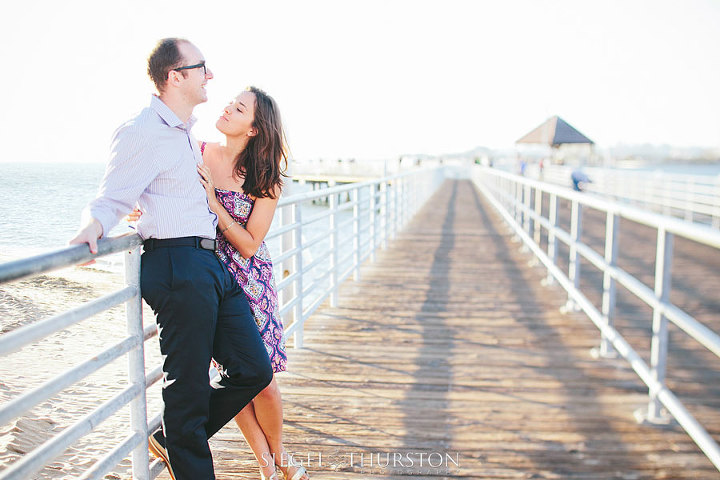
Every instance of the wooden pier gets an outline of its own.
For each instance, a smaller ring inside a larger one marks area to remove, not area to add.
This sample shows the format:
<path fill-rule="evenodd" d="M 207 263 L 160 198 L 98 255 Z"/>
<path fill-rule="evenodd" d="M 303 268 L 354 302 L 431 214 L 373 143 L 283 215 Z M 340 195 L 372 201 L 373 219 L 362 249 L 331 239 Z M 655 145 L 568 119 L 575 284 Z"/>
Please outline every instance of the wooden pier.
<path fill-rule="evenodd" d="M 323 306 L 305 325 L 305 349 L 289 349 L 289 372 L 278 375 L 284 399 L 286 447 L 307 465 L 312 479 L 490 478 L 505 479 L 703 479 L 720 478 L 718 471 L 678 424 L 661 427 L 638 424 L 632 413 L 647 404 L 647 389 L 623 359 L 592 359 L 589 351 L 599 343 L 599 332 L 582 313 L 561 314 L 559 310 L 567 294 L 557 286 L 542 287 L 545 270 L 528 265 L 532 258 L 522 251 L 498 216 L 468 180 L 448 181 L 376 260 L 363 266 L 360 282 L 348 281 L 341 287 L 338 307 Z M 720 372 L 717 359 L 679 333 L 672 332 L 668 384 L 715 438 L 720 438 Z M 718 331 L 718 252 L 696 251 L 690 246 L 677 245 L 683 252 L 673 270 L 678 279 L 677 301 L 698 310 L 697 318 Z M 229 425 L 211 440 L 218 479 L 259 478 L 253 457 L 234 423 Z M 650 313 L 621 294 L 618 299 L 618 328 L 642 355 L 649 350 Z M 642 253 L 643 228 L 623 228 L 621 265 L 651 284 L 653 259 Z M 602 251 L 601 217 L 586 211 L 585 231 L 591 243 Z M 601 279 L 584 265 L 583 282 L 592 290 Z"/>

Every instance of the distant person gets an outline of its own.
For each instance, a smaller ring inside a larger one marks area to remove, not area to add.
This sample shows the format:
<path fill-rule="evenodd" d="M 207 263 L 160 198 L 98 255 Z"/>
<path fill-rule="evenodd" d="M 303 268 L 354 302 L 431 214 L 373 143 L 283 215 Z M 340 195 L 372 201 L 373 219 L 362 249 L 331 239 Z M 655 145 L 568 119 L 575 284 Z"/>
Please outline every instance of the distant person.
<path fill-rule="evenodd" d="M 151 446 L 168 464 L 171 477 L 176 480 L 215 479 L 208 439 L 236 415 L 272 381 L 272 368 L 245 294 L 228 270 L 215 256 L 217 215 L 209 209 L 206 192 L 199 180 L 197 166 L 202 160 L 200 148 L 190 131 L 195 121 L 192 113 L 195 106 L 208 100 L 204 85 L 213 77 L 199 49 L 185 39 L 167 38 L 160 41 L 148 58 L 148 72 L 159 93 L 141 113 L 118 128 L 114 135 L 109 162 L 97 196 L 83 211 L 84 225 L 70 244 L 89 243 L 91 253 L 97 253 L 97 241 L 137 204 L 143 213 L 137 225 L 137 232 L 145 240 L 141 268 L 141 293 L 156 315 L 164 372 L 162 431 L 154 432 L 150 439 Z M 220 376 L 209 383 L 208 368 L 212 357 L 220 364 Z"/>
<path fill-rule="evenodd" d="M 584 191 L 587 183 L 593 183 L 588 176 L 580 169 L 574 169 L 571 174 L 571 178 L 573 185 L 573 190 L 578 191 Z"/>
<path fill-rule="evenodd" d="M 526 171 L 527 167 L 527 163 L 525 160 L 521 160 L 520 162 L 519 169 L 519 175 L 521 176 L 525 176 Z"/>
<path fill-rule="evenodd" d="M 287 360 L 284 341 L 284 330 L 280 314 L 271 257 L 264 240 L 270 227 L 281 192 L 283 163 L 287 164 L 287 151 L 279 109 L 274 99 L 256 87 L 249 87 L 226 106 L 215 127 L 226 136 L 224 145 L 203 142 L 199 144 L 204 164 L 198 166 L 210 209 L 218 216 L 218 229 L 216 233 L 218 245 L 217 255 L 246 295 L 274 373 L 285 371 Z M 282 400 L 274 375 L 271 383 L 261 392 L 234 418 L 258 461 L 262 479 L 277 480 L 276 464 L 288 480 L 310 480 L 305 468 L 294 461 L 284 448 L 282 437 L 283 417 Z M 140 215 L 135 212 L 129 219 L 136 220 Z"/>

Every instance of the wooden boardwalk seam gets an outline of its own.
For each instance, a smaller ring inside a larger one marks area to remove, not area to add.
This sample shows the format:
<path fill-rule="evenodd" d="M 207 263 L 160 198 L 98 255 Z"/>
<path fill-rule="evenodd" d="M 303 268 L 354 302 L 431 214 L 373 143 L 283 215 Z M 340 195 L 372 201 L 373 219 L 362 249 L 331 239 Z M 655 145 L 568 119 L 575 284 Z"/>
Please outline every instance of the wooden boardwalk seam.
<path fill-rule="evenodd" d="M 591 359 L 588 351 L 599 343 L 598 331 L 584 315 L 559 313 L 567 295 L 557 287 L 541 287 L 544 270 L 528 267 L 529 256 L 520 252 L 501 220 L 468 180 L 447 181 L 373 264 L 364 264 L 360 281 L 343 284 L 338 307 L 322 306 L 306 324 L 304 350 L 289 349 L 289 372 L 278 375 L 284 400 L 286 448 L 307 463 L 312 479 L 342 479 L 539 478 L 582 479 L 719 478 L 718 472 L 681 428 L 637 425 L 632 411 L 647 404 L 647 390 L 624 360 Z M 251 455 L 235 424 L 230 424 L 211 440 L 218 478 L 260 478 Z"/>

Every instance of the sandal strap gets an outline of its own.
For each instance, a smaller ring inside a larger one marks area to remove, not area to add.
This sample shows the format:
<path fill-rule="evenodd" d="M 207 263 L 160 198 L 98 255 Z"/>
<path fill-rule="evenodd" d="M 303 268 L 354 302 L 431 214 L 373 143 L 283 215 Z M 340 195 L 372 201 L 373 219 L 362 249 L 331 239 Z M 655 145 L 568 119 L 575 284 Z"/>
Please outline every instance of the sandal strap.
<path fill-rule="evenodd" d="M 299 480 L 306 474 L 306 470 L 304 466 L 302 466 L 292 465 L 298 468 L 294 475 L 289 479 L 291 480 Z"/>

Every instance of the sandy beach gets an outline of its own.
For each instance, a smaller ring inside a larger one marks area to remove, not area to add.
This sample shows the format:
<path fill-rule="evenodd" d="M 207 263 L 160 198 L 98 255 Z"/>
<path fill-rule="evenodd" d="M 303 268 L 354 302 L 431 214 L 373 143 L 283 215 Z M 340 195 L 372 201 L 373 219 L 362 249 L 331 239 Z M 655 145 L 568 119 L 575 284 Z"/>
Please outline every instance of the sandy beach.
<path fill-rule="evenodd" d="M 0 402 L 3 403 L 41 384 L 122 340 L 127 332 L 124 307 L 118 306 L 7 356 L 0 363 Z M 127 386 L 127 356 L 123 356 L 6 425 L 0 425 L 0 471 L 80 419 Z M 106 263 L 88 267 L 73 267 L 0 286 L 0 332 L 6 333 L 22 326 L 51 316 L 118 289 L 124 284 L 117 261 L 110 260 L 110 264 Z M 76 478 L 124 438 L 129 432 L 129 408 L 124 408 L 70 448 L 33 478 L 41 479 Z M 161 363 L 156 337 L 146 342 L 146 373 Z M 148 414 L 151 419 L 161 410 L 160 387 L 157 383 L 148 392 Z M 105 479 L 130 479 L 130 460 L 125 458 Z M 144 324 L 154 324 L 154 318 L 150 309 L 144 305 Z M 0 256 L 0 263 L 9 260 Z"/>

